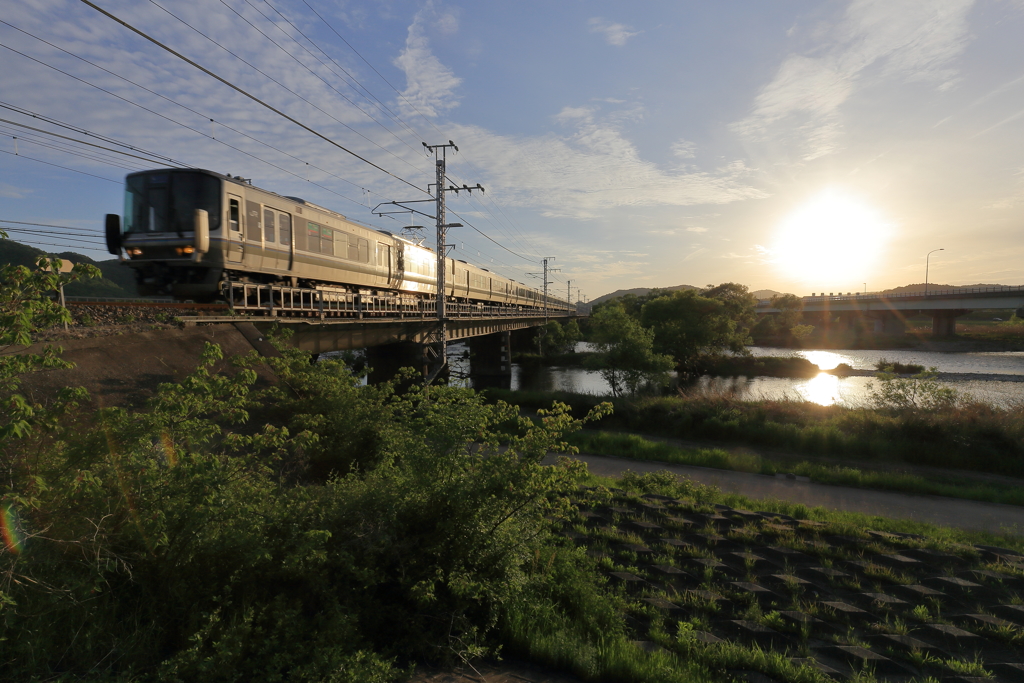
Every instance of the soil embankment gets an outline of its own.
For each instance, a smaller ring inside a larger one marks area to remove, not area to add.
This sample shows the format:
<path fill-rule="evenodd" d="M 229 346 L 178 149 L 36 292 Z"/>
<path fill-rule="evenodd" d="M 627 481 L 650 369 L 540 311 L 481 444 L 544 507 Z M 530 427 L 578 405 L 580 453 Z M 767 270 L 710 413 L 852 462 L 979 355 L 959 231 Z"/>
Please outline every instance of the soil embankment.
<path fill-rule="evenodd" d="M 33 400 L 44 401 L 62 387 L 86 387 L 95 407 L 118 406 L 139 406 L 153 393 L 159 384 L 179 381 L 195 369 L 206 342 L 220 345 L 225 358 L 215 366 L 214 371 L 229 371 L 231 356 L 244 355 L 256 350 L 265 356 L 277 353 L 250 323 L 208 325 L 181 329 L 171 328 L 47 342 L 63 347 L 62 358 L 75 364 L 75 368 L 31 373 L 23 377 L 22 390 Z M 260 383 L 274 382 L 275 377 L 268 367 L 262 365 L 257 368 Z M 29 347 L 30 352 L 38 352 L 46 342 Z"/>

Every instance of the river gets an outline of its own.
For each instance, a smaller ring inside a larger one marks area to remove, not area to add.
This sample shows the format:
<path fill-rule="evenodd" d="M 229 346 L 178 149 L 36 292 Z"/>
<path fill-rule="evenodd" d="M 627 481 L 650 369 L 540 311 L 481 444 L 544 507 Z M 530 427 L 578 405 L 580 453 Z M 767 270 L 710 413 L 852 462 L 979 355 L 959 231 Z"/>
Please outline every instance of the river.
<path fill-rule="evenodd" d="M 872 370 L 880 359 L 933 367 L 940 373 L 956 373 L 951 377 L 943 377 L 940 383 L 997 406 L 1007 407 L 1024 402 L 1024 352 L 994 352 L 944 353 L 908 350 L 796 350 L 759 347 L 750 347 L 749 351 L 755 356 L 794 355 L 804 357 L 824 370 L 832 369 L 842 362 L 857 370 Z M 872 377 L 837 377 L 823 372 L 812 378 L 736 377 L 701 377 L 690 389 L 715 392 L 728 391 L 745 400 L 780 399 L 806 400 L 824 405 L 839 404 L 858 406 L 868 404 L 869 384 L 879 382 Z M 574 367 L 526 368 L 513 365 L 513 389 L 560 391 L 606 395 L 610 394 L 610 388 L 597 372 Z M 576 350 L 589 351 L 589 345 L 581 343 Z"/>

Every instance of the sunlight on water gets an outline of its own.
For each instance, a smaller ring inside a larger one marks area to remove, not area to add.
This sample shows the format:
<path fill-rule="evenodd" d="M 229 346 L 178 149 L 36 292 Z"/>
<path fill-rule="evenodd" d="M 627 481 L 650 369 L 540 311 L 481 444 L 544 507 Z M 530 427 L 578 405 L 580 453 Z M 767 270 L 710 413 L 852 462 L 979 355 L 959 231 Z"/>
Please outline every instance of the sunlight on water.
<path fill-rule="evenodd" d="M 815 377 L 805 381 L 802 385 L 798 384 L 796 388 L 804 399 L 822 405 L 831 405 L 842 401 L 839 382 L 839 378 L 826 373 L 820 373 Z"/>

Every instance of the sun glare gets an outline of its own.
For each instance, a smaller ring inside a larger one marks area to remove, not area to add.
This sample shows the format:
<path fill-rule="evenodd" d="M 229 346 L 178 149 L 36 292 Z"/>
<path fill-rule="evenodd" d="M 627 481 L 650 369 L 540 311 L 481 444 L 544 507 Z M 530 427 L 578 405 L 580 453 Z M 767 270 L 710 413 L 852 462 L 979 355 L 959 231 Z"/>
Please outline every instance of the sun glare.
<path fill-rule="evenodd" d="M 803 206 L 785 219 L 780 225 L 772 251 L 775 262 L 783 274 L 807 284 L 811 290 L 836 291 L 840 289 L 857 289 L 856 283 L 867 280 L 881 258 L 891 229 L 874 210 L 853 198 L 836 191 L 827 191 Z"/>

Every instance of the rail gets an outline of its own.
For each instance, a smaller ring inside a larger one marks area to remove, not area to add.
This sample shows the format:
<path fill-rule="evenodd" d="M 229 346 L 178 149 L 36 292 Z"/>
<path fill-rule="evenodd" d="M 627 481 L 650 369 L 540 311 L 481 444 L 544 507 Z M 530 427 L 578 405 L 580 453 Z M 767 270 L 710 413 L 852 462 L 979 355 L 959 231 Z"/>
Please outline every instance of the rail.
<path fill-rule="evenodd" d="M 845 295 L 813 296 L 800 297 L 802 302 L 841 301 L 863 301 L 867 299 L 929 298 L 933 297 L 975 294 L 1024 292 L 1024 285 L 1019 286 L 947 288 L 935 290 L 931 289 L 927 292 L 908 292 L 887 294 L 883 293 L 857 293 Z M 771 300 L 758 300 L 757 306 L 763 308 L 772 306 Z"/>
<path fill-rule="evenodd" d="M 437 313 L 436 300 L 404 295 L 375 295 L 354 293 L 330 288 L 307 289 L 273 285 L 231 282 L 224 285 L 223 294 L 228 306 L 235 312 L 277 317 L 336 318 L 395 318 L 426 319 L 435 318 Z M 458 302 L 448 299 L 445 304 L 446 317 L 459 319 L 509 317 L 531 317 L 545 314 L 543 307 L 530 307 Z M 548 309 L 548 317 L 562 317 L 572 314 L 569 310 Z"/>

